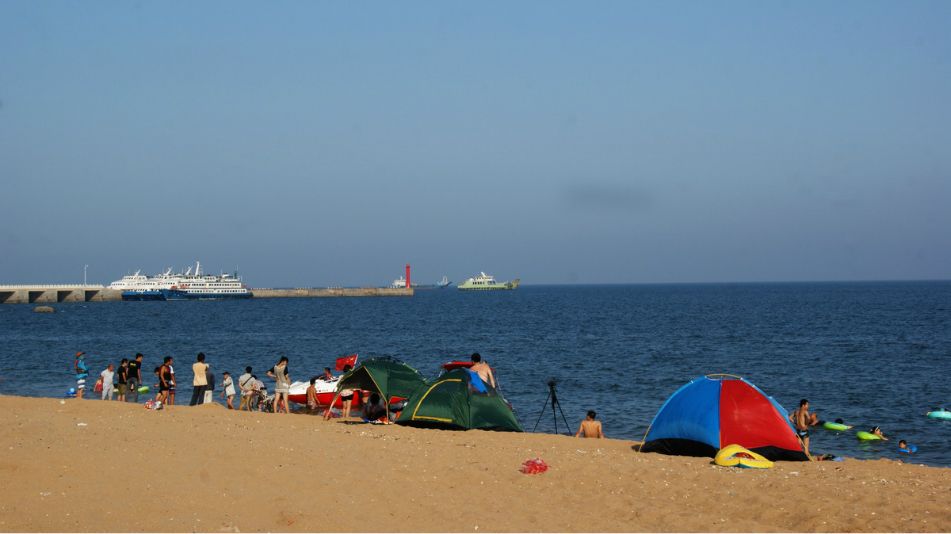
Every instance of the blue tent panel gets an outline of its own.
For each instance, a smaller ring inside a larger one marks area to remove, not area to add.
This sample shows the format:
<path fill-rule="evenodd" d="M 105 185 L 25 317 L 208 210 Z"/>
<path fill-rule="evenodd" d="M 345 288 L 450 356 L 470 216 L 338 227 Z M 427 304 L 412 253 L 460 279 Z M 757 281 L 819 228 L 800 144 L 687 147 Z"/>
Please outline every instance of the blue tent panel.
<path fill-rule="evenodd" d="M 684 386 L 668 399 L 656 416 L 645 439 L 645 443 L 658 440 L 687 440 L 706 444 L 716 449 L 720 449 L 720 423 L 719 419 L 720 381 L 701 377 Z M 697 406 L 702 406 L 706 408 L 698 411 Z"/>

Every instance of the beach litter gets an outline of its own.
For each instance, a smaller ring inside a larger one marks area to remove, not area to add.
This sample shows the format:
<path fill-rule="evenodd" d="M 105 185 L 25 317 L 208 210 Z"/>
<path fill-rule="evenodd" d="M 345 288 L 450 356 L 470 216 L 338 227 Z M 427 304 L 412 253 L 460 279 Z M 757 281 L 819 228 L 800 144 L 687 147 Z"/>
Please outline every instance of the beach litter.
<path fill-rule="evenodd" d="M 536 458 L 527 460 L 524 462 L 519 470 L 524 474 L 540 474 L 546 472 L 549 467 L 545 461 L 537 457 Z"/>

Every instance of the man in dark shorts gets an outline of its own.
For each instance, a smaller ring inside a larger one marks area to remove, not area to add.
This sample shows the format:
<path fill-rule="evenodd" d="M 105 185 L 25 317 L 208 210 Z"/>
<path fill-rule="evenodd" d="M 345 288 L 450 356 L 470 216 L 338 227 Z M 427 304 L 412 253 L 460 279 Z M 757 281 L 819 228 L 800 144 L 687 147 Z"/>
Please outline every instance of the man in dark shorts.
<path fill-rule="evenodd" d="M 809 428 L 818 424 L 818 414 L 809 414 L 809 403 L 807 399 L 802 399 L 799 404 L 799 408 L 790 415 L 790 419 L 795 427 L 797 435 L 802 441 L 805 454 L 811 458 L 809 450 Z"/>
<path fill-rule="evenodd" d="M 141 371 L 143 358 L 143 354 L 137 353 L 134 359 L 130 361 L 128 365 L 127 382 L 127 387 L 128 393 L 127 400 L 134 402 L 138 402 L 138 389 L 141 385 L 142 381 Z"/>
<path fill-rule="evenodd" d="M 173 358 L 168 356 L 164 358 L 163 364 L 159 369 L 159 393 L 156 399 L 165 403 L 169 402 L 170 391 L 173 386 L 173 375 L 171 369 Z"/>
<path fill-rule="evenodd" d="M 128 377 L 128 369 L 129 361 L 127 358 L 123 358 L 116 372 L 117 387 L 118 391 L 117 401 L 123 402 L 126 401 Z"/>

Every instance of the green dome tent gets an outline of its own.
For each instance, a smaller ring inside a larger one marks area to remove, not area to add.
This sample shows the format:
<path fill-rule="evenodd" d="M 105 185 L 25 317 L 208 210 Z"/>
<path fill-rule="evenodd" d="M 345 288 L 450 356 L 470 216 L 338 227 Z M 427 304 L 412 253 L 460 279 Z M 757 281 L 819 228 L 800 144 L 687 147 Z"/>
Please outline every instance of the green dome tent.
<path fill-rule="evenodd" d="M 389 357 L 379 357 L 366 360 L 360 365 L 340 378 L 336 386 L 337 396 L 345 389 L 376 391 L 390 403 L 399 400 L 409 398 L 414 391 L 425 384 L 425 380 L 419 372 L 405 363 Z"/>
<path fill-rule="evenodd" d="M 472 373 L 465 369 L 455 369 L 445 373 L 425 386 L 420 388 L 410 397 L 396 422 L 405 425 L 470 429 L 486 429 L 522 432 L 523 430 L 509 405 L 496 390 L 480 383 L 471 385 Z M 480 393 L 478 389 L 484 389 L 486 393 Z"/>

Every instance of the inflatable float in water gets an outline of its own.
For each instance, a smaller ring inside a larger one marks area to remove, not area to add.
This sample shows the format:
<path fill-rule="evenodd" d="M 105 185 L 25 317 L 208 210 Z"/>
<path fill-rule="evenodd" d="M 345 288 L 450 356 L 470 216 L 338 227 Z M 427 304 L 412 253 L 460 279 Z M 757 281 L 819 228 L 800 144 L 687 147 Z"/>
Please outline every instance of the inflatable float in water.
<path fill-rule="evenodd" d="M 931 411 L 926 414 L 929 418 L 943 419 L 947 420 L 951 420 L 951 411 L 945 410 L 934 410 L 936 411 Z"/>
<path fill-rule="evenodd" d="M 846 425 L 841 423 L 829 422 L 827 421 L 822 423 L 822 427 L 827 430 L 838 431 L 843 431 L 848 430 L 852 428 L 852 426 Z"/>
<path fill-rule="evenodd" d="M 745 448 L 739 445 L 731 444 L 721 449 L 717 454 L 714 461 L 718 465 L 728 467 L 735 467 L 765 469 L 773 467 L 773 462 L 760 455 Z"/>
<path fill-rule="evenodd" d="M 880 440 L 883 439 L 879 436 L 865 431 L 857 431 L 856 436 L 859 440 L 868 441 Z"/>
<path fill-rule="evenodd" d="M 910 444 L 909 444 L 904 448 L 899 447 L 898 450 L 899 453 L 909 454 L 916 453 L 918 449 L 916 445 Z"/>

